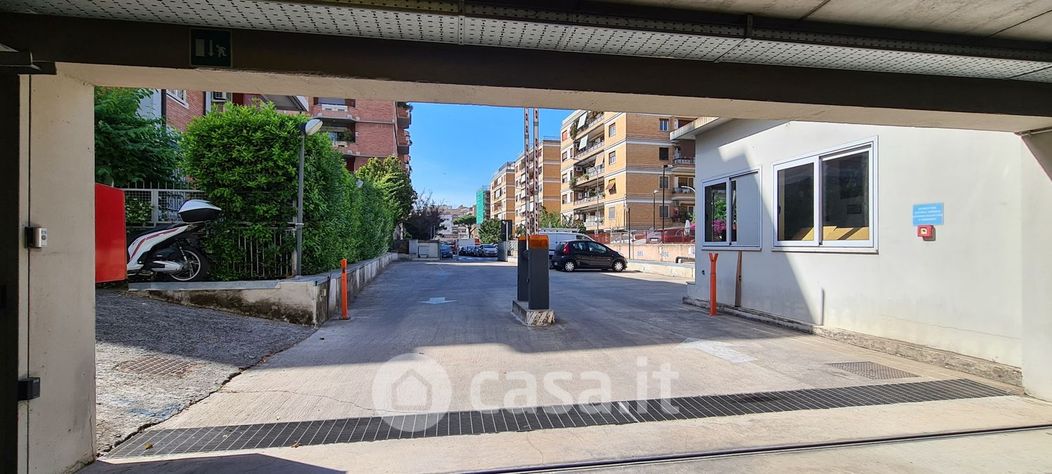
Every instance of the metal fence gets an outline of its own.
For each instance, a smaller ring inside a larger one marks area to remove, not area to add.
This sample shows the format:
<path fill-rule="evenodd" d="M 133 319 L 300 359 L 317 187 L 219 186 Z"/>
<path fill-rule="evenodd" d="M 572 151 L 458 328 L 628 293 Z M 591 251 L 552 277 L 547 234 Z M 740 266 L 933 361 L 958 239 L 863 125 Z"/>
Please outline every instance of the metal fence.
<path fill-rule="evenodd" d="M 216 271 L 228 275 L 237 275 L 241 278 L 257 279 L 283 278 L 293 275 L 295 234 L 293 226 L 279 223 L 267 228 L 262 232 L 249 232 L 248 227 L 225 227 L 223 239 L 236 244 L 238 259 L 227 258 L 214 263 Z M 206 197 L 203 191 L 180 187 L 143 187 L 124 188 L 125 199 L 126 225 L 129 235 L 160 225 L 182 222 L 177 212 L 184 202 L 190 199 L 202 199 Z M 205 240 L 212 230 L 206 229 Z"/>
<path fill-rule="evenodd" d="M 695 243 L 695 228 L 671 227 L 666 229 L 650 230 L 610 231 L 605 231 L 589 233 L 590 237 L 599 242 L 607 243 L 657 244 L 664 243 L 668 244 L 675 243 Z"/>
<path fill-rule="evenodd" d="M 237 275 L 245 279 L 260 279 L 283 278 L 293 275 L 294 271 L 294 262 L 295 234 L 294 227 L 287 226 L 281 227 L 276 226 L 265 229 L 263 236 L 256 233 L 248 235 L 247 228 L 235 228 L 225 230 L 234 234 L 225 236 L 234 242 L 238 250 L 239 259 L 230 259 L 217 263 L 223 273 Z"/>
<path fill-rule="evenodd" d="M 125 199 L 126 225 L 130 228 L 146 228 L 166 224 L 181 222 L 178 213 L 179 208 L 188 199 L 202 199 L 206 195 L 203 191 L 188 189 L 174 189 L 138 187 L 136 188 L 124 188 Z"/>

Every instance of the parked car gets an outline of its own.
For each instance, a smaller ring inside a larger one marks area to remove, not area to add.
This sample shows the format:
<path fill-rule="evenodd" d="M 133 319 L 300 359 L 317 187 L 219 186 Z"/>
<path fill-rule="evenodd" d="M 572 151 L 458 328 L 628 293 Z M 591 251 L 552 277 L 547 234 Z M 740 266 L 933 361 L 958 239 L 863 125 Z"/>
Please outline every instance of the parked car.
<path fill-rule="evenodd" d="M 486 257 L 498 257 L 498 248 L 496 244 L 483 244 L 480 249 L 481 256 Z"/>
<path fill-rule="evenodd" d="M 565 242 L 576 240 L 592 241 L 592 239 L 585 234 L 572 232 L 558 231 L 542 231 L 538 233 L 548 236 L 549 241 L 548 243 L 549 249 L 548 253 L 550 261 L 554 262 L 554 257 L 557 250 L 561 250 Z"/>
<path fill-rule="evenodd" d="M 460 248 L 459 255 L 464 256 L 473 256 L 475 253 L 475 249 L 478 247 L 474 245 L 468 245 Z"/>
<path fill-rule="evenodd" d="M 441 243 L 440 246 L 440 258 L 453 258 L 453 253 L 452 246 L 447 243 Z"/>
<path fill-rule="evenodd" d="M 616 272 L 622 272 L 627 267 L 627 259 L 619 253 L 603 244 L 589 240 L 573 240 L 564 242 L 561 248 L 552 256 L 552 267 L 563 271 L 570 272 L 580 268 L 610 269 Z"/>

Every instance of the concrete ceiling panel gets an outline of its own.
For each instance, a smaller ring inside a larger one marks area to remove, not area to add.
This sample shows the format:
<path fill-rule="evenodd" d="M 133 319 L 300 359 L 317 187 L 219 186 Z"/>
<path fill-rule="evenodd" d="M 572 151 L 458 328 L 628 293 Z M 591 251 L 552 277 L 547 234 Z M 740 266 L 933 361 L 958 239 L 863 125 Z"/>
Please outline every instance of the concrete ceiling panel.
<path fill-rule="evenodd" d="M 1050 11 L 1004 30 L 993 36 L 999 38 L 1025 40 L 1031 40 L 1050 41 L 1049 37 L 1052 32 L 1052 2 L 1048 2 Z"/>
<path fill-rule="evenodd" d="M 652 7 L 658 7 L 705 11 L 717 13 L 750 14 L 780 18 L 798 19 L 804 16 L 828 0 L 601 0 L 607 3 L 625 4 Z"/>
<path fill-rule="evenodd" d="M 1004 29 L 1044 14 L 1052 9 L 1052 2 L 1045 0 L 831 0 L 809 16 L 808 20 L 914 30 L 984 36 L 992 35 Z M 1027 39 L 1041 41 L 1052 41 L 1052 28 L 1047 28 L 1043 31 L 1031 31 Z"/>

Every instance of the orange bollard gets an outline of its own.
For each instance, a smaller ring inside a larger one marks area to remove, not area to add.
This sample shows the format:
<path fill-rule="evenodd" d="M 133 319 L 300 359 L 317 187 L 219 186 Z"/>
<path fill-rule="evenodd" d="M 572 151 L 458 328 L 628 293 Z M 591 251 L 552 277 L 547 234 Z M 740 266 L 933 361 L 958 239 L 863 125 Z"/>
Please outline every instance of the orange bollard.
<path fill-rule="evenodd" d="M 348 320 L 348 295 L 347 272 L 347 261 L 345 258 L 341 260 L 341 291 L 342 293 L 341 306 L 342 320 Z"/>
<path fill-rule="evenodd" d="M 709 304 L 710 308 L 709 313 L 710 317 L 717 315 L 717 283 L 716 276 L 718 253 L 709 253 L 710 265 L 710 297 Z"/>

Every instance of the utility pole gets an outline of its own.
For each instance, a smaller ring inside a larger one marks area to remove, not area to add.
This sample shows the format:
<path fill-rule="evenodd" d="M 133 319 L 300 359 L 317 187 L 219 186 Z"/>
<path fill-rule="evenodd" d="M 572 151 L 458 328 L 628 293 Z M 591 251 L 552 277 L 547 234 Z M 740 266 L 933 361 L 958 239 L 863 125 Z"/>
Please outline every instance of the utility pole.
<path fill-rule="evenodd" d="M 529 161 L 530 172 L 527 177 L 531 182 L 528 191 L 530 198 L 530 205 L 527 209 L 529 217 L 529 222 L 528 233 L 537 233 L 539 224 L 539 205 L 543 203 L 543 199 L 540 199 L 539 193 L 542 180 L 540 176 L 541 168 L 541 142 L 539 134 L 539 108 L 533 107 L 533 131 L 534 145 L 532 157 Z"/>

